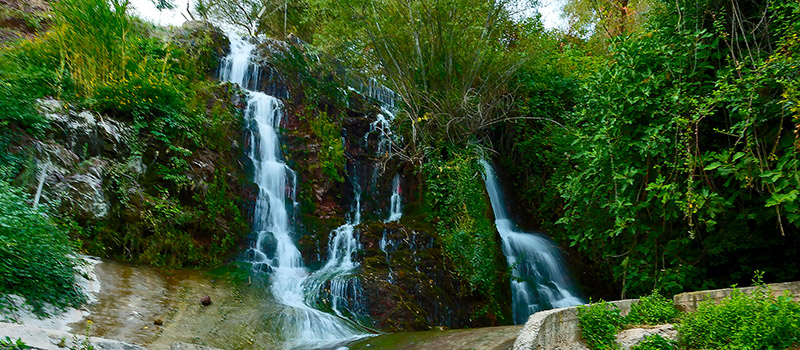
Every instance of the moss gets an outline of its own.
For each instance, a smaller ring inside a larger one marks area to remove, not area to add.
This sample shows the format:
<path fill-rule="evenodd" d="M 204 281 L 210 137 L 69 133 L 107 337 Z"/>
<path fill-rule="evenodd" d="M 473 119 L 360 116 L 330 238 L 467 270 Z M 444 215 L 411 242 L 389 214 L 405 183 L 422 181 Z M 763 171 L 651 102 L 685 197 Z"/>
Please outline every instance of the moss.
<path fill-rule="evenodd" d="M 425 187 L 426 198 L 424 211 L 429 213 L 428 219 L 436 228 L 437 240 L 441 245 L 446 256 L 453 261 L 455 270 L 459 278 L 468 283 L 468 292 L 477 292 L 487 299 L 487 303 L 479 311 L 478 317 L 487 317 L 501 323 L 508 323 L 508 299 L 500 296 L 505 295 L 503 285 L 508 283 L 508 271 L 500 246 L 499 237 L 493 224 L 489 219 L 491 215 L 490 206 L 481 180 L 482 174 L 478 156 L 471 149 L 461 149 L 451 146 L 447 146 L 430 158 L 423 168 L 426 180 Z"/>

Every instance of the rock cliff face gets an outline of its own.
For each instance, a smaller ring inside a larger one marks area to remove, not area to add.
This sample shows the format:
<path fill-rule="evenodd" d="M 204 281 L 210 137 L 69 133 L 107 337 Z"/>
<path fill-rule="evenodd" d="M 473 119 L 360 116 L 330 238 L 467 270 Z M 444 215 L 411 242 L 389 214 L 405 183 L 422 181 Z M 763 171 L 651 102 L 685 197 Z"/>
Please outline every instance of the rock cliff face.
<path fill-rule="evenodd" d="M 326 263 L 331 232 L 347 221 L 357 221 L 354 232 L 360 248 L 354 256 L 358 266 L 347 302 L 358 312 L 354 317 L 367 326 L 389 331 L 422 330 L 440 326 L 453 328 L 497 325 L 499 316 L 479 312 L 490 308 L 487 300 L 471 288 L 442 251 L 436 231 L 426 218 L 418 169 L 390 155 L 391 111 L 382 108 L 382 104 L 349 86 L 346 70 L 339 63 L 315 64 L 300 45 L 265 39 L 260 44 L 259 89 L 284 101 L 286 114 L 281 135 L 287 164 L 297 172 L 297 208 L 293 222 L 304 261 L 313 270 Z M 83 243 L 83 250 L 94 255 L 158 265 L 185 266 L 212 265 L 235 258 L 246 243 L 247 222 L 252 222 L 254 202 L 258 189 L 251 183 L 253 169 L 244 155 L 250 141 L 244 137 L 242 114 L 246 104 L 238 88 L 228 84 L 212 84 L 198 92 L 211 117 L 223 120 L 215 146 L 186 143 L 175 146 L 156 138 L 130 117 L 103 115 L 59 100 L 45 99 L 38 102 L 39 111 L 50 124 L 43 135 L 30 135 L 21 130 L 8 149 L 25 160 L 23 169 L 15 181 L 28 189 L 37 204 L 55 207 L 59 222 Z M 224 33 L 206 23 L 190 22 L 171 33 L 171 41 L 196 56 L 209 76 L 215 75 L 221 58 L 229 51 Z M 324 284 L 319 305 L 330 305 L 332 287 Z"/>
<path fill-rule="evenodd" d="M 105 190 L 106 185 L 105 176 L 110 165 L 109 160 L 124 159 L 130 154 L 129 144 L 134 134 L 133 130 L 125 124 L 109 118 L 105 118 L 87 111 L 78 111 L 70 109 L 68 105 L 53 99 L 39 101 L 39 110 L 50 124 L 47 135 L 39 140 L 23 136 L 16 148 L 17 153 L 29 152 L 31 163 L 28 170 L 36 180 L 27 184 L 31 193 L 35 193 L 39 202 L 56 206 L 60 212 L 74 218 L 83 223 L 103 221 L 109 218 L 111 204 Z"/>
<path fill-rule="evenodd" d="M 295 228 L 299 232 L 298 244 L 307 265 L 314 270 L 324 265 L 329 255 L 328 248 L 334 230 L 360 211 L 361 222 L 354 229 L 361 249 L 357 253 L 357 279 L 347 297 L 352 309 L 364 312 L 355 319 L 368 319 L 368 326 L 387 331 L 425 330 L 440 326 L 452 328 L 487 326 L 499 324 L 497 315 L 478 315 L 488 302 L 470 289 L 469 284 L 457 275 L 451 261 L 442 252 L 435 229 L 426 221 L 416 167 L 390 156 L 386 138 L 392 126 L 383 122 L 391 117 L 380 103 L 346 86 L 341 86 L 331 91 L 347 93 L 341 103 L 334 102 L 342 96 L 332 96 L 311 83 L 345 82 L 341 68 L 335 64 L 324 66 L 322 74 L 313 67 L 296 63 L 289 65 L 273 57 L 264 57 L 261 69 L 262 89 L 284 99 L 286 111 L 283 134 L 287 163 L 297 174 L 299 208 Z M 329 138 L 341 143 L 344 158 L 338 169 L 339 180 L 325 172 L 326 157 L 325 148 L 330 146 Z M 270 41 L 261 45 L 266 52 L 280 56 L 301 48 Z M 336 126 L 334 135 L 320 135 L 314 132 L 314 123 L 329 116 Z M 401 219 L 389 222 L 392 196 L 399 188 L 403 210 Z M 322 307 L 329 307 L 333 286 L 329 284 L 323 287 Z M 501 288 L 509 296 L 498 300 L 510 300 L 510 290 Z"/>

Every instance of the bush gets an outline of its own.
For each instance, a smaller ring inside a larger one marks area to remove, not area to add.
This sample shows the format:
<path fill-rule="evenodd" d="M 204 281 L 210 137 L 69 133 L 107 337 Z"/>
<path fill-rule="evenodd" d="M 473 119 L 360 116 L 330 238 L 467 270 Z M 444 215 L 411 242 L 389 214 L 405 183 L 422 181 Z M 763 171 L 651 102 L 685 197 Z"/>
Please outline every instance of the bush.
<path fill-rule="evenodd" d="M 46 35 L 31 41 L 25 40 L 13 44 L 0 50 L 0 128 L 12 123 L 32 133 L 41 134 L 47 126 L 47 121 L 38 112 L 36 108 L 36 99 L 48 96 L 62 96 L 69 93 L 71 89 L 71 79 L 58 68 L 58 61 L 55 57 L 58 49 L 51 35 Z"/>
<path fill-rule="evenodd" d="M 578 312 L 579 324 L 582 330 L 582 336 L 591 350 L 617 349 L 618 345 L 615 341 L 615 335 L 621 327 L 624 319 L 620 314 L 620 310 L 614 305 L 601 300 L 601 302 L 578 306 Z"/>
<path fill-rule="evenodd" d="M 8 298 L 12 293 L 24 298 L 36 314 L 45 315 L 44 305 L 51 304 L 59 310 L 69 306 L 77 306 L 85 301 L 85 297 L 81 292 L 74 288 L 75 280 L 74 276 L 77 260 L 73 254 L 71 242 L 46 215 L 43 210 L 34 209 L 27 203 L 25 195 L 21 190 L 10 185 L 4 181 L 0 181 L 0 296 L 0 313 L 13 307 Z"/>
<path fill-rule="evenodd" d="M 655 334 L 646 337 L 643 341 L 631 347 L 630 350 L 677 350 L 677 345 L 674 341 L 664 338 L 657 334 Z"/>
<path fill-rule="evenodd" d="M 626 324 L 659 324 L 666 323 L 677 316 L 678 312 L 674 307 L 672 301 L 660 295 L 658 291 L 653 291 L 651 295 L 640 298 L 639 303 L 633 304 L 630 312 L 625 318 Z"/>
<path fill-rule="evenodd" d="M 679 342 L 682 347 L 694 349 L 787 349 L 800 342 L 800 303 L 793 302 L 790 295 L 774 296 L 769 288 L 761 284 L 749 295 L 737 289 L 728 297 L 717 304 L 710 300 L 701 303 L 695 313 L 687 314 L 678 328 Z"/>

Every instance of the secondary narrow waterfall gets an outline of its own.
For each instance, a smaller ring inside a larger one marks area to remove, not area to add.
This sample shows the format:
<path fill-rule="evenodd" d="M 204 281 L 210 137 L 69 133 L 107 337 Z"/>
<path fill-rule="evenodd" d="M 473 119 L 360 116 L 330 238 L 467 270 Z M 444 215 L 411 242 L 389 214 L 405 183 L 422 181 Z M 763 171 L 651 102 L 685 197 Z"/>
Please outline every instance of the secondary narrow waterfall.
<path fill-rule="evenodd" d="M 283 104 L 274 97 L 253 90 L 258 81 L 258 67 L 250 62 L 254 45 L 229 32 L 231 43 L 231 52 L 222 65 L 220 79 L 236 83 L 247 90 L 248 100 L 245 116 L 249 137 L 249 157 L 253 164 L 254 180 L 258 187 L 253 226 L 256 237 L 253 244 L 246 254 L 256 271 L 267 271 L 270 275 L 270 289 L 276 300 L 285 306 L 280 320 L 276 320 L 283 334 L 286 348 L 298 348 L 307 349 L 325 346 L 364 336 L 351 322 L 338 316 L 317 310 L 308 303 L 304 291 L 304 286 L 310 274 L 294 241 L 290 213 L 295 206 L 296 178 L 294 172 L 283 162 L 279 138 L 277 132 L 283 116 Z"/>
<path fill-rule="evenodd" d="M 507 260 L 508 265 L 512 268 L 512 311 L 515 324 L 524 324 L 530 315 L 538 311 L 554 308 L 573 306 L 585 303 L 580 297 L 556 245 L 547 238 L 539 234 L 522 232 L 518 230 L 510 219 L 506 211 L 505 202 L 493 168 L 488 162 L 481 160 L 484 170 L 485 182 L 495 216 L 495 225 L 502 239 L 502 248 Z"/>
<path fill-rule="evenodd" d="M 401 192 L 400 177 L 398 173 L 393 179 L 392 186 L 393 193 L 390 198 L 390 215 L 387 222 L 398 221 L 402 216 L 402 201 Z"/>
<path fill-rule="evenodd" d="M 348 217 L 345 224 L 331 231 L 328 248 L 328 260 L 322 268 L 315 272 L 304 282 L 305 288 L 311 296 L 311 300 L 318 300 L 324 297 L 319 294 L 328 284 L 329 305 L 335 314 L 343 318 L 357 319 L 365 315 L 363 296 L 359 278 L 355 275 L 360 265 L 355 256 L 361 249 L 357 227 L 361 222 L 361 191 L 359 186 L 355 185 L 354 194 L 355 201 L 353 217 Z"/>

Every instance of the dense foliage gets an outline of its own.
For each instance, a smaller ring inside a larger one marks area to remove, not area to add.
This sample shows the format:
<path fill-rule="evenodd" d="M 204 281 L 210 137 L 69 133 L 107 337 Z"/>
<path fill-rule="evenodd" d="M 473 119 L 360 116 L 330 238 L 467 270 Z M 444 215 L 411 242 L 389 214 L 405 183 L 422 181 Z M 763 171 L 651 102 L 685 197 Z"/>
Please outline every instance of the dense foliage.
<path fill-rule="evenodd" d="M 699 349 L 788 349 L 796 345 L 800 337 L 800 303 L 793 300 L 793 296 L 787 292 L 780 295 L 772 290 L 761 281 L 763 273 L 757 272 L 754 289 L 746 293 L 734 287 L 732 294 L 720 301 L 708 300 L 701 302 L 696 312 L 683 313 L 678 317 L 678 313 L 670 301 L 655 293 L 641 299 L 639 303 L 633 305 L 629 314 L 624 317 L 620 317 L 620 310 L 611 304 L 603 302 L 589 304 L 578 308 L 579 323 L 582 330 L 582 336 L 591 349 L 615 349 L 620 347 L 615 341 L 615 335 L 624 328 L 645 324 L 652 325 L 676 323 L 678 341 L 669 340 L 657 335 L 650 336 L 631 348 L 640 350 L 651 349 Z"/>
<path fill-rule="evenodd" d="M 538 18 L 520 19 L 506 0 L 380 1 L 346 0 L 247 1 L 205 0 L 196 3 L 191 16 L 228 21 L 253 34 L 261 33 L 291 39 L 284 52 L 267 60 L 285 74 L 290 112 L 300 125 L 292 136 L 319 147 L 297 151 L 289 157 L 315 163 L 306 170 L 316 179 L 300 184 L 301 211 L 313 212 L 321 194 L 347 183 L 346 155 L 342 139 L 350 101 L 348 86 L 366 75 L 398 92 L 400 108 L 393 126 L 397 134 L 387 158 L 418 178 L 419 196 L 409 207 L 422 209 L 468 292 L 480 293 L 492 302 L 486 311 L 501 317 L 500 285 L 508 282 L 477 159 L 494 154 L 524 227 L 548 231 L 558 243 L 567 244 L 591 274 L 610 284 L 603 297 L 641 296 L 656 288 L 668 294 L 745 282 L 755 268 L 763 270 L 768 281 L 800 279 L 800 159 L 800 69 L 800 5 L 795 1 L 649 0 L 569 1 L 567 12 L 574 20 L 566 31 L 545 29 Z M 239 204 L 242 198 L 236 136 L 241 127 L 236 88 L 209 81 L 221 51 L 212 35 L 195 33 L 186 39 L 129 16 L 127 0 L 63 0 L 54 3 L 50 29 L 30 40 L 23 38 L 0 48 L 0 132 L 22 134 L 27 141 L 2 139 L 2 176 L 14 187 L 29 188 L 37 168 L 25 145 L 54 131 L 37 110 L 38 99 L 48 97 L 66 102 L 67 110 L 90 110 L 133 127 L 128 153 L 114 155 L 75 151 L 82 165 L 106 162 L 104 188 L 114 202 L 111 219 L 90 222 L 82 218 L 57 218 L 89 252 L 162 265 L 201 265 L 222 262 L 246 230 Z M 661 296 L 646 297 L 627 322 L 656 322 L 675 316 Z M 604 316 L 605 310 L 588 308 L 583 314 Z M 29 26 L 39 28 L 38 17 L 31 17 Z M 287 33 L 299 33 L 310 46 Z M 598 345 L 608 333 L 600 329 Z"/>
<path fill-rule="evenodd" d="M 89 219 L 75 216 L 61 207 L 58 220 L 87 253 L 161 265 L 216 265 L 228 258 L 247 230 L 240 209 L 241 200 L 236 189 L 243 180 L 237 161 L 240 150 L 233 148 L 241 129 L 241 113 L 233 102 L 238 99 L 238 91 L 229 85 L 220 85 L 212 79 L 219 57 L 228 41 L 209 27 L 191 26 L 169 32 L 146 23 L 128 14 L 128 1 L 64 1 L 53 3 L 50 29 L 32 38 L 6 43 L 0 51 L 0 126 L 3 133 L 11 132 L 19 136 L 3 143 L 4 178 L 32 193 L 30 186 L 46 161 L 33 144 L 71 135 L 60 136 L 37 109 L 38 99 L 51 98 L 63 101 L 66 114 L 84 110 L 95 113 L 133 131 L 121 143 L 98 149 L 80 143 L 60 154 L 73 153 L 81 163 L 64 171 L 79 173 L 94 168 L 102 179 L 102 191 L 111 204 L 110 213 L 105 219 Z"/>
<path fill-rule="evenodd" d="M 615 336 L 623 324 L 623 318 L 620 314 L 620 310 L 615 305 L 603 301 L 580 306 L 577 309 L 578 313 L 579 325 L 582 331 L 581 335 L 590 349 L 597 350 L 616 349 Z"/>
<path fill-rule="evenodd" d="M 757 284 L 756 289 L 749 294 L 735 288 L 733 293 L 718 304 L 711 301 L 702 302 L 695 313 L 686 314 L 677 329 L 681 346 L 691 349 L 787 349 L 797 345 L 800 338 L 800 304 L 794 301 L 789 293 L 778 295 L 763 284 Z"/>
<path fill-rule="evenodd" d="M 598 31 L 589 43 L 566 35 L 553 41 L 561 50 L 542 50 L 540 65 L 522 69 L 519 80 L 522 94 L 517 110 L 527 116 L 548 116 L 554 121 L 516 122 L 499 127 L 493 136 L 511 181 L 521 190 L 515 192 L 530 226 L 549 230 L 556 240 L 576 247 L 586 261 L 595 265 L 597 274 L 615 282 L 613 288 L 623 296 L 639 296 L 656 287 L 669 294 L 745 282 L 756 268 L 764 270 L 769 280 L 795 280 L 800 273 L 795 257 L 800 237 L 796 197 L 799 185 L 797 175 L 797 58 L 800 8 L 794 1 L 776 1 L 755 5 L 711 1 L 671 2 L 650 2 L 632 25 L 614 35 Z M 539 41 L 546 44 L 548 37 L 543 35 Z"/>
<path fill-rule="evenodd" d="M 435 225 L 446 256 L 451 259 L 459 276 L 468 282 L 468 291 L 480 293 L 489 300 L 489 309 L 484 311 L 494 314 L 501 322 L 505 319 L 500 306 L 503 301 L 496 299 L 501 294 L 499 285 L 508 278 L 508 271 L 501 256 L 501 252 L 495 228 L 489 218 L 490 208 L 484 196 L 480 159 L 474 150 L 450 148 L 440 155 L 431 155 L 424 168 L 426 183 L 426 204 L 429 208 L 430 214 L 429 218 Z"/>
<path fill-rule="evenodd" d="M 9 298 L 12 294 L 22 297 L 35 313 L 42 314 L 50 310 L 44 306 L 51 305 L 58 309 L 79 305 L 85 301 L 85 296 L 73 286 L 75 282 L 75 268 L 79 262 L 72 252 L 72 244 L 64 231 L 60 229 L 44 209 L 35 209 L 29 205 L 27 196 L 17 188 L 13 187 L 4 180 L 0 180 L 0 295 L 0 313 L 4 313 L 16 305 Z"/>
<path fill-rule="evenodd" d="M 655 291 L 649 295 L 641 297 L 638 303 L 632 305 L 629 313 L 625 317 L 625 322 L 632 325 L 645 324 L 654 324 L 667 323 L 678 315 L 678 311 L 673 305 L 673 301 L 664 297 L 657 291 Z"/>
<path fill-rule="evenodd" d="M 632 350 L 674 350 L 678 349 L 676 342 L 665 338 L 657 334 L 652 335 L 648 336 L 642 341 L 629 348 Z"/>

